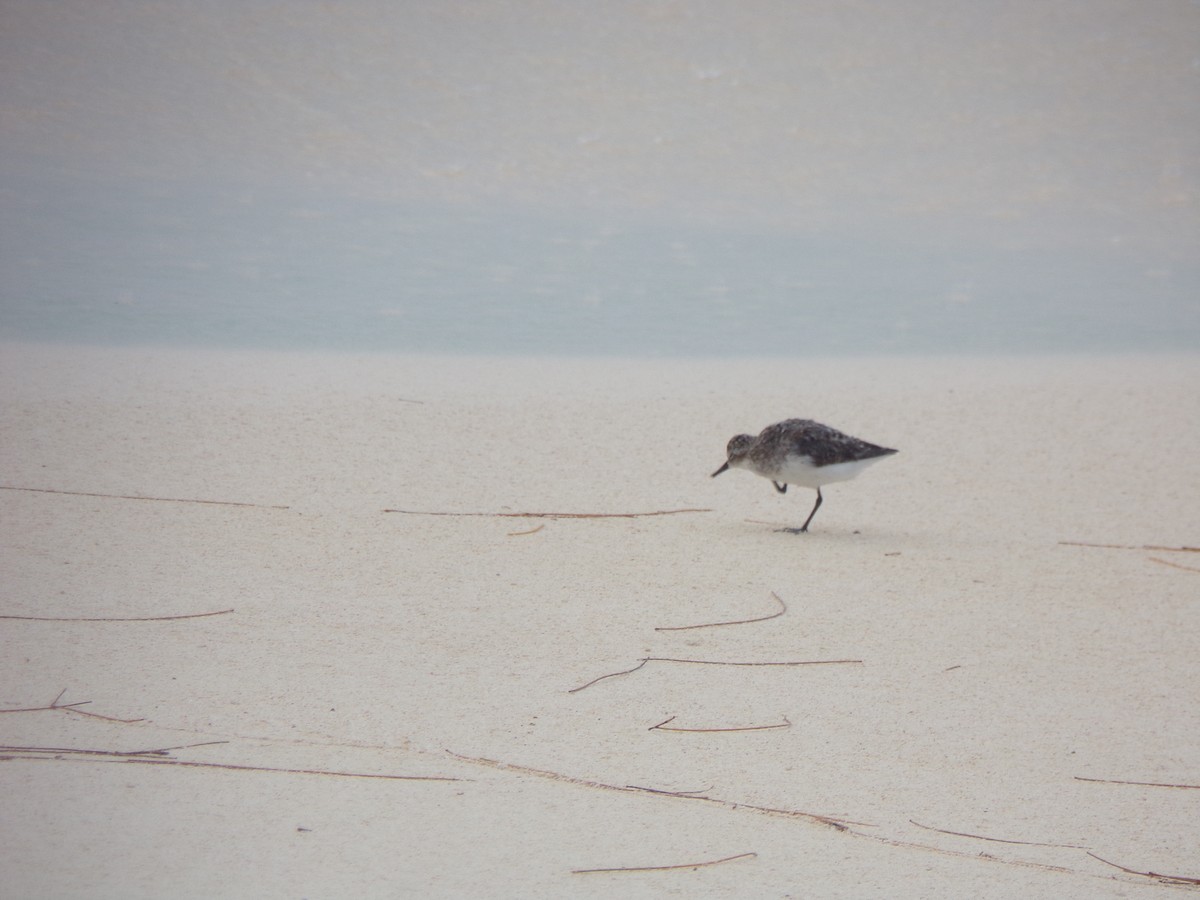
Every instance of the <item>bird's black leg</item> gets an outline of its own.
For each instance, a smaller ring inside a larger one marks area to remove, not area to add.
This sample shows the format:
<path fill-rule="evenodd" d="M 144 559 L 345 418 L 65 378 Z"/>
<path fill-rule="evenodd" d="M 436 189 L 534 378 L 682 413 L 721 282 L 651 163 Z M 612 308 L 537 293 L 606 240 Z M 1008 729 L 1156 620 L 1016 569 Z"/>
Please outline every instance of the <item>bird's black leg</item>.
<path fill-rule="evenodd" d="M 822 495 L 819 486 L 817 489 L 817 498 L 814 506 L 805 522 L 798 531 L 802 533 L 807 532 L 809 524 L 817 511 L 821 505 L 823 501 Z"/>
<path fill-rule="evenodd" d="M 808 517 L 804 523 L 800 528 L 788 528 L 776 529 L 780 531 L 793 534 L 807 533 L 809 525 L 813 518 L 817 510 L 821 505 L 823 501 L 820 489 L 817 487 L 817 499 Z"/>
<path fill-rule="evenodd" d="M 772 483 L 777 491 L 782 494 L 786 494 L 788 485 L 786 483 L 781 486 L 778 482 L 772 481 Z"/>

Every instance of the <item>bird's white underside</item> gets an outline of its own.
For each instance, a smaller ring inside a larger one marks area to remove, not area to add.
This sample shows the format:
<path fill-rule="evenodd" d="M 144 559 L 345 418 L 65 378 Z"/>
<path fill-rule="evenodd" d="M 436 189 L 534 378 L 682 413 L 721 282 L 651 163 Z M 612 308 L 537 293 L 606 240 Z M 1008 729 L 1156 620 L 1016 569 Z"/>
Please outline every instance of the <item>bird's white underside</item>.
<path fill-rule="evenodd" d="M 750 470 L 761 476 L 783 484 L 797 485 L 814 489 L 827 484 L 853 479 L 870 465 L 886 457 L 879 457 L 819 466 L 814 466 L 810 456 L 789 456 L 781 466 L 772 470 L 765 470 L 754 467 L 748 458 L 732 465 Z"/>

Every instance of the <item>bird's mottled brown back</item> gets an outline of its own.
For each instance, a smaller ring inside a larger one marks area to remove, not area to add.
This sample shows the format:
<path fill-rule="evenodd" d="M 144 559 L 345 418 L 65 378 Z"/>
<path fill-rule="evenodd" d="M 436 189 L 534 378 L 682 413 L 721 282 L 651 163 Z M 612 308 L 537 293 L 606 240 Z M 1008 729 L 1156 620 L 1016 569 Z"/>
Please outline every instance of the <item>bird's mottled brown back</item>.
<path fill-rule="evenodd" d="M 789 419 L 769 426 L 762 431 L 749 455 L 753 462 L 768 469 L 777 467 L 787 455 L 809 456 L 817 467 L 844 462 L 863 460 L 892 454 L 898 451 L 869 443 L 812 420 L 802 419 Z"/>

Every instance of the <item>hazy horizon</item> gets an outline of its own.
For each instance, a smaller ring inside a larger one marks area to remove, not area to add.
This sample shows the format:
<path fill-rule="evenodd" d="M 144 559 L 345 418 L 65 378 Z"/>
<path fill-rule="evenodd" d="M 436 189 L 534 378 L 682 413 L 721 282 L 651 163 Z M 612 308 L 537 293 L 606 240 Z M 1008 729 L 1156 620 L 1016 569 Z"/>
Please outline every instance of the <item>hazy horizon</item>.
<path fill-rule="evenodd" d="M 1074 0 L 974 5 L 928 0 L 885 3 L 682 2 L 409 4 L 30 2 L 0 4 L 0 196 L 4 196 L 0 337 L 340 349 L 706 355 L 1197 349 L 1200 333 L 1200 3 L 1172 0 L 1151 4 Z"/>

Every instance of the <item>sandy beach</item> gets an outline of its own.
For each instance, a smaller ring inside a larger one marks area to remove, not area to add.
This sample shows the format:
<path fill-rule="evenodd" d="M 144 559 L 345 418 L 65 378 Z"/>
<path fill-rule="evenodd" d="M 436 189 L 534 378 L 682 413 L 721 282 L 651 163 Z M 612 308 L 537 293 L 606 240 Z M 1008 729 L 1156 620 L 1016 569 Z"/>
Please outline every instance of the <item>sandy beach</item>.
<path fill-rule="evenodd" d="M 1 346 L 0 769 L 5 895 L 15 897 L 659 897 L 1143 897 L 1200 890 L 1200 653 L 1200 359 L 1195 356 L 669 361 L 307 355 L 7 343 Z M 851 482 L 831 486 L 807 536 L 777 531 L 804 521 L 814 497 L 738 471 L 711 480 L 729 436 L 793 416 L 810 417 L 900 452 Z"/>

